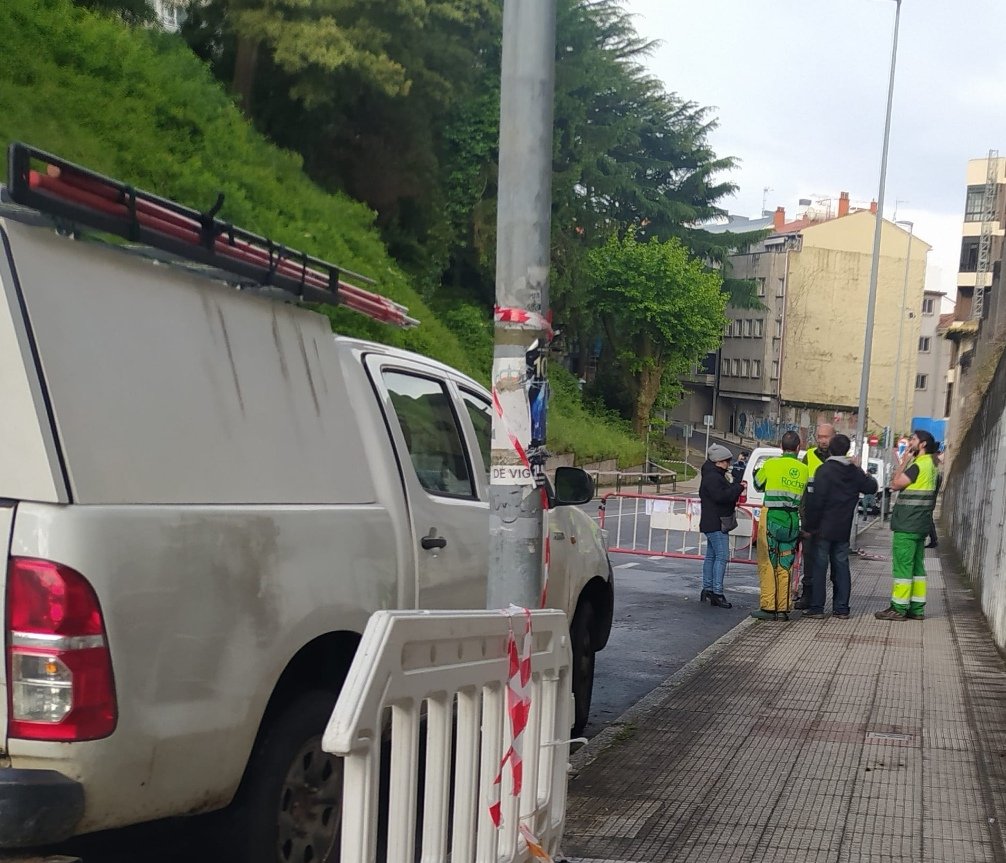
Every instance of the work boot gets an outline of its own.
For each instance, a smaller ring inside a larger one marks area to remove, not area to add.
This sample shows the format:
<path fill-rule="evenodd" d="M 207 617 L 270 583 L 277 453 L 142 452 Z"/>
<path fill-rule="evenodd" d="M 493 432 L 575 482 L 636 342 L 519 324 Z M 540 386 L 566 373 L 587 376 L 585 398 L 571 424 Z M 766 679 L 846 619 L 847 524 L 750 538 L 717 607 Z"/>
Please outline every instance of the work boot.
<path fill-rule="evenodd" d="M 793 606 L 794 609 L 801 610 L 805 610 L 809 608 L 809 600 L 804 598 L 800 598 L 796 600 Z"/>
<path fill-rule="evenodd" d="M 813 612 L 809 610 L 804 610 L 801 616 L 802 618 L 815 619 L 825 619 L 827 616 L 824 612 Z"/>
<path fill-rule="evenodd" d="M 727 600 L 723 594 L 710 594 L 710 604 L 715 607 L 728 608 L 726 609 L 732 608 L 732 604 Z"/>
<path fill-rule="evenodd" d="M 749 615 L 752 617 L 761 620 L 768 620 L 773 621 L 777 619 L 776 612 L 759 609 L 754 611 Z"/>
<path fill-rule="evenodd" d="M 906 614 L 899 612 L 892 607 L 886 609 L 875 613 L 875 618 L 879 620 L 894 621 L 906 620 Z"/>
<path fill-rule="evenodd" d="M 711 601 L 713 594 L 710 590 L 703 588 L 700 594 L 700 602 L 704 602 L 708 599 Z"/>
<path fill-rule="evenodd" d="M 906 616 L 908 620 L 920 620 L 920 621 L 925 619 L 925 612 L 915 612 L 909 611 Z"/>

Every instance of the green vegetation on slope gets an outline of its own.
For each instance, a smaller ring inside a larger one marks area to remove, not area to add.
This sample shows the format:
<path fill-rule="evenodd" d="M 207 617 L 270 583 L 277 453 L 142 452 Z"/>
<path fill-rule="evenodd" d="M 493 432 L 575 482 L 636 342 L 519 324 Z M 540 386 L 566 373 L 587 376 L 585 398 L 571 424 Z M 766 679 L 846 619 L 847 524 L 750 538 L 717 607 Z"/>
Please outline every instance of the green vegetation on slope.
<path fill-rule="evenodd" d="M 221 217 L 271 238 L 378 279 L 377 290 L 404 304 L 422 323 L 417 329 L 403 332 L 370 321 L 345 309 L 322 308 L 339 332 L 398 345 L 438 359 L 488 383 L 492 344 L 492 322 L 469 302 L 439 302 L 440 318 L 434 315 L 387 252 L 368 208 L 342 195 L 323 192 L 304 176 L 300 156 L 277 148 L 251 127 L 206 67 L 178 37 L 134 26 L 75 7 L 67 0 L 8 0 L 0 5 L 0 30 L 6 37 L 0 59 L 0 144 L 20 140 L 163 196 L 197 207 L 210 205 L 220 190 L 226 195 Z M 620 424 L 596 417 L 581 403 L 575 379 L 559 371 L 560 378 L 573 387 L 558 385 L 551 412 L 550 445 L 556 452 L 575 451 L 581 461 L 618 456 L 623 463 L 638 461 L 636 444 Z"/>
<path fill-rule="evenodd" d="M 226 195 L 221 217 L 290 246 L 300 248 L 377 279 L 379 291 L 408 306 L 423 325 L 412 331 L 398 332 L 341 309 L 332 312 L 339 331 L 396 344 L 432 356 L 465 371 L 477 371 L 456 339 L 432 314 L 388 255 L 373 224 L 373 212 L 343 196 L 323 193 L 302 174 L 300 156 L 277 149 L 252 129 L 205 67 L 178 38 L 142 28 L 132 28 L 73 6 L 68 0 L 9 0 L 0 6 L 0 31 L 6 35 L 0 62 L 0 141 L 21 140 L 143 188 L 193 206 L 210 206 L 219 190 Z"/>

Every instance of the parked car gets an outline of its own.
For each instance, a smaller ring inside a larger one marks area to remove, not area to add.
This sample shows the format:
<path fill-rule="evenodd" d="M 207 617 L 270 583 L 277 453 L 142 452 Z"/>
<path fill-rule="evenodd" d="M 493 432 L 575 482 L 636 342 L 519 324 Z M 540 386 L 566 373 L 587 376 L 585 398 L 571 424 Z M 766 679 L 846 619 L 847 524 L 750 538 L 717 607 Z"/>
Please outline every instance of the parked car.
<path fill-rule="evenodd" d="M 187 260 L 75 237 L 70 222 L 115 228 L 141 213 L 167 211 L 174 226 L 185 211 L 51 159 L 36 173 L 23 163 L 41 156 L 21 153 L 9 172 L 19 199 L 59 213 L 59 228 L 38 210 L 0 201 L 0 499 L 0 534 L 9 549 L 3 584 L 6 660 L 1 670 L 0 855 L 93 831 L 228 807 L 228 821 L 238 824 L 229 857 L 249 863 L 338 859 L 340 770 L 320 748 L 321 735 L 369 615 L 387 608 L 483 608 L 486 601 L 489 532 L 488 483 L 492 398 L 477 382 L 442 363 L 385 345 L 333 336 L 327 317 L 252 290 L 249 259 L 233 265 L 203 245 Z M 598 527 L 575 506 L 592 492 L 584 472 L 570 468 L 557 476 L 548 518 L 552 547 L 546 603 L 570 614 L 577 727 L 587 722 L 596 652 L 607 643 L 614 608 L 611 569 Z M 274 245 L 261 245 L 271 280 L 308 298 L 299 264 L 284 284 Z M 142 218 L 125 232 L 151 242 L 157 232 Z M 108 187 L 121 197 L 103 209 Z M 187 249 L 176 237 L 162 248 Z M 233 268 L 202 273 L 203 264 Z M 234 247 L 234 228 L 221 241 Z"/>

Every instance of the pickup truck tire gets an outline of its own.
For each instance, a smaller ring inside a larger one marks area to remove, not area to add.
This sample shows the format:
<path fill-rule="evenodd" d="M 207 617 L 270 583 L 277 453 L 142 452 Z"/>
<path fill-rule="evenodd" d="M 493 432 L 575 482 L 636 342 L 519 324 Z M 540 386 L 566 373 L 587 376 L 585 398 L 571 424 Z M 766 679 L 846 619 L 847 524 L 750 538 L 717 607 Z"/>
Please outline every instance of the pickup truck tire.
<path fill-rule="evenodd" d="M 246 863 L 337 863 L 340 856 L 343 769 L 342 760 L 321 750 L 321 738 L 338 696 L 333 691 L 315 690 L 300 695 L 276 715 L 262 734 L 252 754 L 234 809 L 233 835 L 238 852 L 234 858 Z"/>
<path fill-rule="evenodd" d="M 582 601 L 578 604 L 570 627 L 572 656 L 572 665 L 571 672 L 574 701 L 574 719 L 572 730 L 573 735 L 580 735 L 588 722 L 593 688 L 595 661 L 595 653 L 592 642 L 592 633 L 595 627 L 595 609 L 590 601 Z"/>

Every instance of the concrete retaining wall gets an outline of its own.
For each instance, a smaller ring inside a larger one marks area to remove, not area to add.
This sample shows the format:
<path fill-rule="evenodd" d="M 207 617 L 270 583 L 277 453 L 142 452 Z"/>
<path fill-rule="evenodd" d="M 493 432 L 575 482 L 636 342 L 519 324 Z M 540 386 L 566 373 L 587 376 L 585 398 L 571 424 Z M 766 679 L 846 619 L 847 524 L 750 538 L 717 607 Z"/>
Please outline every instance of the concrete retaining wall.
<path fill-rule="evenodd" d="M 941 524 L 946 538 L 950 539 L 970 579 L 998 646 L 1001 650 L 1006 649 L 1006 542 L 1003 537 L 1006 520 L 1006 377 L 1006 365 L 1002 360 L 972 425 L 963 438 L 957 452 L 952 454 L 952 463 L 945 483 L 941 511 Z"/>

